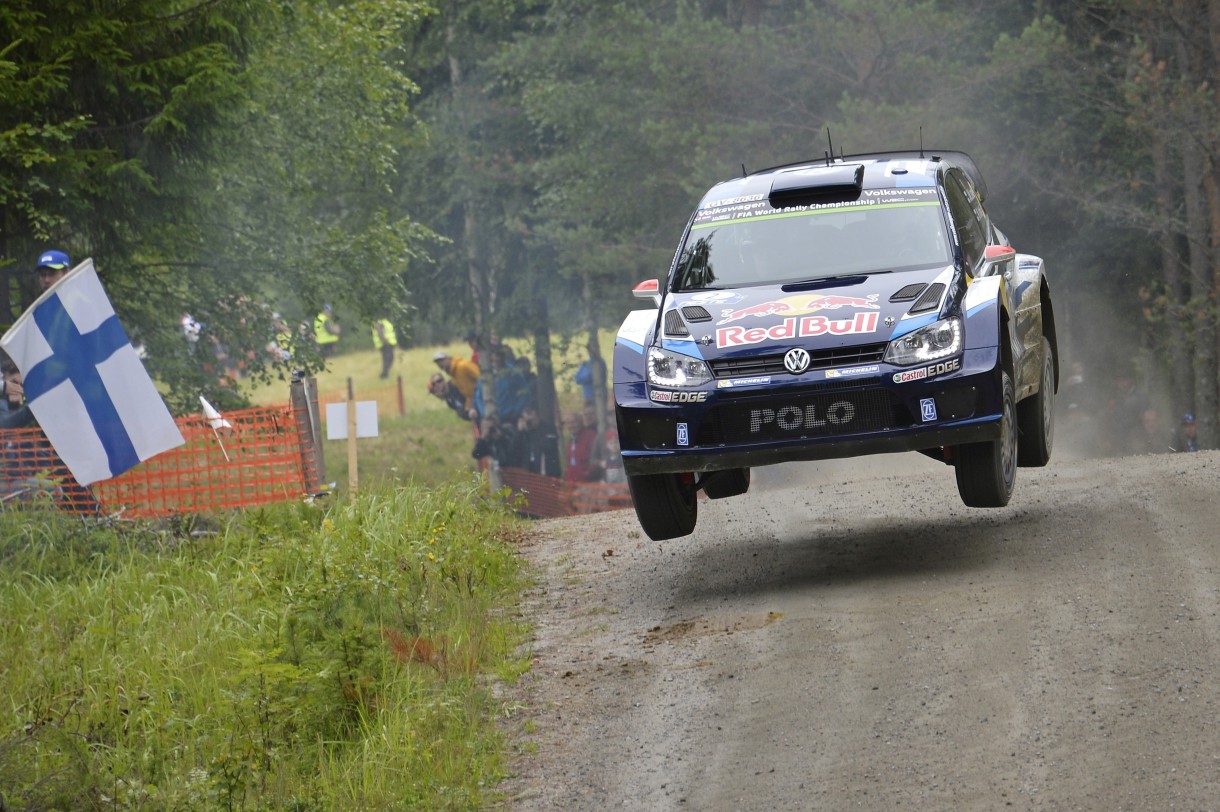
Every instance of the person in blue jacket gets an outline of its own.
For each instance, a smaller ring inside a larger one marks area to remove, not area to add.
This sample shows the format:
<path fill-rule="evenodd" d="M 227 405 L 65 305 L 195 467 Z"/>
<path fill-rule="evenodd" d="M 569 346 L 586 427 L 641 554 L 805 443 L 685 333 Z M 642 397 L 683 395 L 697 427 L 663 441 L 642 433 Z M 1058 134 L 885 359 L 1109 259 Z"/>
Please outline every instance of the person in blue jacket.
<path fill-rule="evenodd" d="M 526 406 L 530 404 L 533 394 L 527 381 L 513 365 L 506 364 L 503 351 L 495 347 L 491 352 L 491 363 L 495 379 L 494 390 L 494 401 L 500 425 L 514 425 Z M 474 396 L 474 405 L 480 418 L 486 417 L 486 396 L 484 390 L 484 378 L 480 377 Z"/>

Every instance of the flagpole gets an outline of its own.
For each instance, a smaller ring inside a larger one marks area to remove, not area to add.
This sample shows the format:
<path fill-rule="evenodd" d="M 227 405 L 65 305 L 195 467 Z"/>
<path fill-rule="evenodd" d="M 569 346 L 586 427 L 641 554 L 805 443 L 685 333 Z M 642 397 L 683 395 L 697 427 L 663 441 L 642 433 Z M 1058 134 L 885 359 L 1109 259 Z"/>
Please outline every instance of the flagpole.
<path fill-rule="evenodd" d="M 217 429 L 215 426 L 212 426 L 213 433 L 221 449 L 224 456 L 226 462 L 231 462 L 230 458 L 224 446 Z"/>
<path fill-rule="evenodd" d="M 349 496 L 354 499 L 358 484 L 356 435 L 357 429 L 356 406 L 354 399 L 354 392 L 352 378 L 347 377 L 347 435 Z"/>

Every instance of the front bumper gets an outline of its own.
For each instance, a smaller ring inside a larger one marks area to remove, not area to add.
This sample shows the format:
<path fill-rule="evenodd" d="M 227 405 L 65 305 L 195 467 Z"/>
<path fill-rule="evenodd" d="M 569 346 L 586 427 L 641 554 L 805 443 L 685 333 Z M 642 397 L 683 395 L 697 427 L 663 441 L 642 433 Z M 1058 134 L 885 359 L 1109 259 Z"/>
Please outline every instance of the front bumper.
<path fill-rule="evenodd" d="M 884 366 L 874 378 L 839 381 L 776 383 L 763 387 L 710 392 L 705 403 L 654 403 L 644 382 L 615 383 L 619 436 L 626 473 L 634 475 L 662 473 L 704 472 L 787 462 L 842 458 L 892 452 L 917 451 L 997 439 L 1000 435 L 1001 385 L 998 355 L 994 349 L 967 350 L 959 371 L 944 377 L 898 382 L 893 377 L 904 370 Z"/>

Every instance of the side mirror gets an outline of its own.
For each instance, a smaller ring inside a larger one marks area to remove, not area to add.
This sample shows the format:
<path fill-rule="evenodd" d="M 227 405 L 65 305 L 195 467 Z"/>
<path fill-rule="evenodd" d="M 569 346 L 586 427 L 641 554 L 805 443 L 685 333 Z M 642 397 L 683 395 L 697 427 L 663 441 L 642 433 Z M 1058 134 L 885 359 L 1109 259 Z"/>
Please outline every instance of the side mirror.
<path fill-rule="evenodd" d="M 655 306 L 659 308 L 661 303 L 661 296 L 659 290 L 659 282 L 655 279 L 649 279 L 640 283 L 633 288 L 632 293 L 633 297 L 639 299 L 648 299 L 652 300 Z"/>
<path fill-rule="evenodd" d="M 996 273 L 1008 275 L 1012 272 L 1016 254 L 1015 249 L 1007 245 L 990 245 L 985 248 L 984 263 L 980 276 L 990 276 Z"/>

